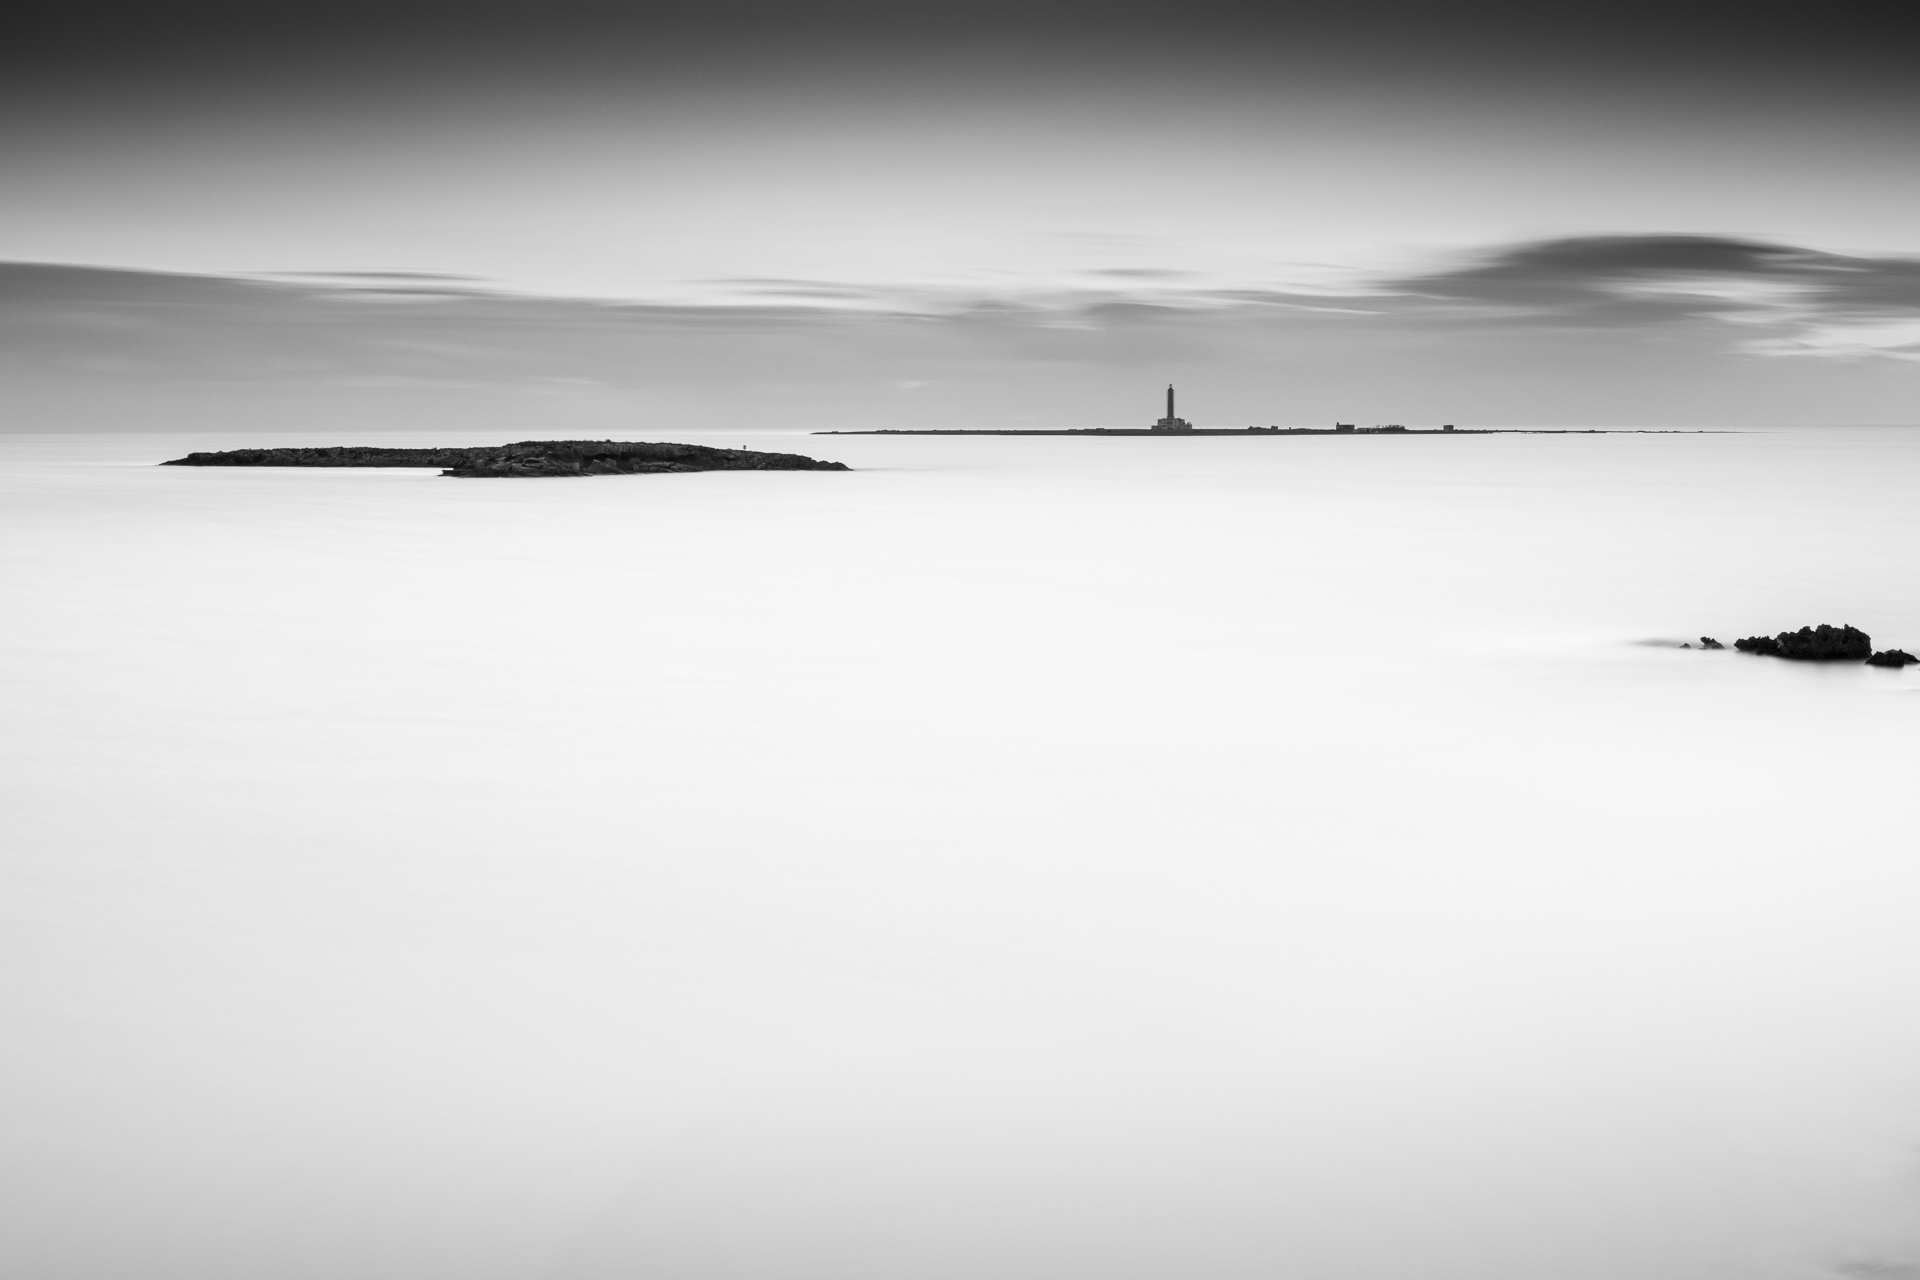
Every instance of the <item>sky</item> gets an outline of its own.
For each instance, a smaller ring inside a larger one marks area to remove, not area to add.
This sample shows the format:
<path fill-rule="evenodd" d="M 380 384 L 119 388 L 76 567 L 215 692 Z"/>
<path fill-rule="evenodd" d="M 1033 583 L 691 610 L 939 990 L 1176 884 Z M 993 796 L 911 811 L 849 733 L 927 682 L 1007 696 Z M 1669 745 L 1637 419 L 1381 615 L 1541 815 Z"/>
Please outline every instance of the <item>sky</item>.
<path fill-rule="evenodd" d="M 1201 425 L 1391 421 L 1503 425 L 1903 423 L 1920 417 L 1920 247 L 1910 221 L 1920 190 L 1912 136 L 1920 90 L 1908 44 L 1865 9 L 1833 8 L 1787 24 L 1736 7 L 1618 6 L 1583 11 L 1402 5 L 439 4 L 66 6 L 38 14 L 0 56 L 0 261 L 0 401 L 10 428 L 478 423 L 506 428 L 1145 425 L 1169 379 Z"/>

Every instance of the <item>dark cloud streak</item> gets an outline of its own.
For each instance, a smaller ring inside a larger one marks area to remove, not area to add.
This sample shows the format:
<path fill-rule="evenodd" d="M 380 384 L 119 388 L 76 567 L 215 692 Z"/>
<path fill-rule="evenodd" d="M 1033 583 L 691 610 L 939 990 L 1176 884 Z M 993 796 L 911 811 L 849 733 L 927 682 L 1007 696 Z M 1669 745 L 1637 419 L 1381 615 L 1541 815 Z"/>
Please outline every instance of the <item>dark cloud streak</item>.
<path fill-rule="evenodd" d="M 1689 314 L 1786 310 L 1803 317 L 1847 321 L 1920 318 L 1920 258 L 1897 256 L 1867 257 L 1834 254 L 1788 245 L 1698 235 L 1581 237 L 1504 247 L 1487 254 L 1475 265 L 1388 281 L 1389 290 L 1456 304 L 1517 311 L 1534 321 L 1631 323 L 1665 313 Z"/>

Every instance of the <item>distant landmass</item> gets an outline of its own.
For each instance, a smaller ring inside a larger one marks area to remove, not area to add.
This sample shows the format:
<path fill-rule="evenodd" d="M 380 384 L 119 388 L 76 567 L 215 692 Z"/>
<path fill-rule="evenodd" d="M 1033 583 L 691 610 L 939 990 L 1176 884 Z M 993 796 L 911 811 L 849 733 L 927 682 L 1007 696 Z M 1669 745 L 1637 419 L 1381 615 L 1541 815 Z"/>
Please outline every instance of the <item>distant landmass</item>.
<path fill-rule="evenodd" d="M 549 477 L 702 472 L 720 470 L 850 470 L 843 464 L 796 455 L 673 443 L 594 441 L 528 441 L 496 446 L 441 448 L 402 448 L 359 446 L 258 448 L 194 453 L 159 464 L 172 466 L 371 468 L 376 467 L 442 468 L 443 476 L 474 478 L 497 477 Z"/>
<path fill-rule="evenodd" d="M 861 435 L 884 434 L 912 435 L 1051 436 L 1120 436 L 1166 438 L 1209 436 L 1298 436 L 1387 434 L 1401 435 L 1566 434 L 1697 434 L 1700 430 L 1610 428 L 1566 429 L 1530 428 L 1411 428 L 1399 425 L 1364 427 L 1343 424 L 1324 428 L 1288 427 L 1200 428 L 1185 426 L 1178 428 L 980 429 L 886 429 L 851 431 L 816 431 L 814 435 Z"/>
<path fill-rule="evenodd" d="M 1449 423 L 1435 428 L 1410 428 L 1401 424 L 1384 424 L 1364 428 L 1352 423 L 1338 423 L 1323 428 L 1260 426 L 1250 425 L 1244 428 L 1199 428 L 1176 414 L 1176 389 L 1170 382 L 1165 393 L 1165 414 L 1146 428 L 1017 429 L 1007 428 L 951 429 L 888 429 L 849 431 L 819 431 L 811 434 L 824 435 L 854 434 L 1037 436 L 1090 435 L 1115 436 L 1197 436 L 1394 434 L 1401 435 L 1456 434 L 1527 434 L 1676 433 L 1629 429 L 1470 428 L 1462 430 Z"/>

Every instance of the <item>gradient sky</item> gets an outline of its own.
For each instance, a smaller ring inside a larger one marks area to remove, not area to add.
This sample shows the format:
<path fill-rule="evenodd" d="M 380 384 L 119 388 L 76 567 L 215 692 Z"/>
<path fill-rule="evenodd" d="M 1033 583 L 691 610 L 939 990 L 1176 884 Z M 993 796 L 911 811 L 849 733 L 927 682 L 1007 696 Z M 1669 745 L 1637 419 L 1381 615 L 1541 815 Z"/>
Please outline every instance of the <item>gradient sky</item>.
<path fill-rule="evenodd" d="M 529 388 L 613 388 L 623 408 L 717 427 L 773 411 L 814 419 L 779 388 L 821 384 L 852 425 L 1010 425 L 974 383 L 1017 390 L 1025 417 L 1072 425 L 1129 423 L 1156 382 L 1187 377 L 1201 422 L 1310 422 L 1333 416 L 1523 422 L 1915 421 L 1920 324 L 1910 212 L 1920 201 L 1912 135 L 1920 89 L 1899 33 L 1845 8 L 1778 25 L 1748 10 L 1617 6 L 1575 14 L 1489 7 L 1136 5 L 399 5 L 71 6 L 43 16 L 0 56 L 0 161 L 11 178 L 0 214 L 0 258 L 297 285 L 308 297 L 342 284 L 364 308 L 370 284 L 299 273 L 450 273 L 468 288 L 539 298 L 641 303 L 649 337 L 569 348 L 562 333 L 513 342 Z M 97 399 L 107 367 L 181 386 L 181 333 L 135 342 L 150 312 L 98 295 L 89 275 L 91 337 L 73 333 L 73 309 L 6 293 L 9 378 L 30 426 L 79 378 Z M 310 378 L 331 395 L 356 378 L 500 382 L 494 363 L 456 358 L 435 292 L 391 340 L 442 351 L 426 372 L 397 357 L 338 364 L 370 332 L 312 341 Z M 774 314 L 797 349 L 791 369 L 755 344 Z M 1473 297 L 1429 296 L 1417 281 L 1478 280 Z M 1645 314 L 1591 306 L 1596 296 L 1665 300 Z M 685 305 L 710 313 L 683 326 L 664 318 Z M 691 363 L 729 368 L 705 382 L 685 375 Z M 389 298 L 422 282 L 383 276 Z"/>

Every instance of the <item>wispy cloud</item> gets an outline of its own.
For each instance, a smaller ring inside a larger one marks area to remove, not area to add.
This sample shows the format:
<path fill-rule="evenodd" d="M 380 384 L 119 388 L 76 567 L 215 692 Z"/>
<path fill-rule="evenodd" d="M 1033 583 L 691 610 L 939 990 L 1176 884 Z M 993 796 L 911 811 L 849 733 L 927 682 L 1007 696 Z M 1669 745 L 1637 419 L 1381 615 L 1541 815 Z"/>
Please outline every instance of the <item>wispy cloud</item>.
<path fill-rule="evenodd" d="M 478 277 L 435 271 L 284 271 L 258 273 L 265 277 L 297 279 L 315 278 L 347 282 L 366 280 L 386 282 L 436 282 L 459 281 L 479 283 Z"/>
<path fill-rule="evenodd" d="M 281 340 L 346 350 L 468 350 L 474 344 L 443 332 L 554 327 L 569 331 L 834 325 L 865 317 L 973 327 L 1098 329 L 1191 321 L 1208 327 L 1326 322 L 1373 323 L 1382 329 L 1456 331 L 1461 324 L 1496 329 L 1693 329 L 1720 337 L 1728 350 L 1763 355 L 1915 355 L 1920 321 L 1920 258 L 1843 256 L 1787 245 L 1705 236 L 1605 236 L 1497 246 L 1440 269 L 1357 278 L 1343 291 L 1221 286 L 1176 269 L 1118 268 L 1088 273 L 1087 284 L 1009 281 L 967 286 L 886 286 L 827 280 L 755 278 L 718 279 L 698 302 L 603 301 L 508 293 L 465 278 L 429 272 L 279 273 L 270 277 L 194 276 L 46 264 L 0 264 L 0 297 L 11 351 L 106 343 L 138 333 L 164 346 L 200 331 L 249 351 Z"/>
<path fill-rule="evenodd" d="M 712 301 L 725 305 L 794 304 L 930 317 L 994 315 L 1004 322 L 1054 329 L 1204 312 L 1259 325 L 1284 312 L 1309 317 L 1376 317 L 1383 327 L 1479 325 L 1484 327 L 1697 330 L 1735 352 L 1758 356 L 1916 357 L 1914 326 L 1920 323 L 1920 257 L 1848 256 L 1777 243 L 1698 235 L 1584 236 L 1489 247 L 1450 264 L 1415 273 L 1349 273 L 1339 285 L 1264 287 L 1224 284 L 1175 268 L 1107 268 L 1083 272 L 1080 281 L 1000 281 L 991 285 L 886 287 L 826 281 L 732 280 Z"/>
<path fill-rule="evenodd" d="M 1844 1263 L 1836 1269 L 1838 1273 L 1852 1280 L 1920 1280 L 1920 1263 L 1874 1259 Z"/>
<path fill-rule="evenodd" d="M 1482 320 L 1595 327 L 1680 326 L 1704 322 L 1759 326 L 1769 333 L 1729 332 L 1729 347 L 1757 355 L 1882 356 L 1910 359 L 1918 355 L 1914 327 L 1920 324 L 1920 258 L 1848 256 L 1765 242 L 1704 236 L 1613 236 L 1567 239 L 1504 247 L 1462 267 L 1383 282 L 1405 302 L 1436 304 Z"/>
<path fill-rule="evenodd" d="M 1289 396 L 1320 395 L 1325 405 L 1350 404 L 1358 387 L 1392 388 L 1393 402 L 1485 403 L 1512 421 L 1619 421 L 1625 394 L 1642 378 L 1641 401 L 1722 414 L 1763 402 L 1742 380 L 1770 368 L 1769 404 L 1784 395 L 1828 420 L 1879 420 L 1910 395 L 1882 379 L 1871 407 L 1845 408 L 1851 388 L 1813 371 L 1920 362 L 1920 258 L 1840 255 L 1784 244 L 1705 236 L 1602 236 L 1494 246 L 1420 271 L 1356 275 L 1340 289 L 1227 285 L 1174 269 L 1115 269 L 1062 279 L 896 287 L 818 279 L 738 278 L 710 281 L 692 301 L 613 301 L 510 293 L 439 273 L 389 272 L 223 277 L 42 264 L 0 264 L 0 376 L 47 386 L 161 385 L 494 387 L 518 392 L 582 386 L 653 395 L 670 386 L 685 404 L 755 394 L 787 396 L 795 386 L 900 389 L 915 385 L 1085 388 L 1130 383 L 1135 370 L 1209 367 L 1218 385 L 1238 378 L 1253 402 L 1272 368 L 1286 366 Z"/>

